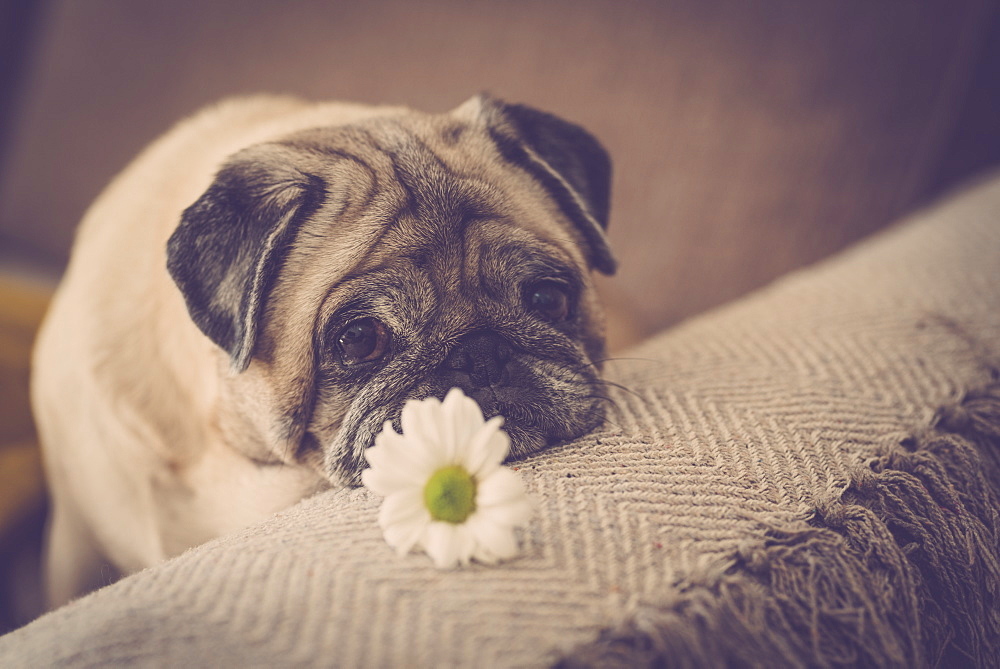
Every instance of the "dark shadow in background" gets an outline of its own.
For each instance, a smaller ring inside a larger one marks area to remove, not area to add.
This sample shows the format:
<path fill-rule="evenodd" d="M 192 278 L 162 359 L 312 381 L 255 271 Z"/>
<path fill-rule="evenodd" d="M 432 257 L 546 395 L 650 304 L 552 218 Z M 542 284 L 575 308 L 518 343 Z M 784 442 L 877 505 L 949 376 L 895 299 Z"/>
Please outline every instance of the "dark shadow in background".
<path fill-rule="evenodd" d="M 44 603 L 41 587 L 42 578 L 40 557 L 44 538 L 45 521 L 47 516 L 47 505 L 43 503 L 32 507 L 10 527 L 3 528 L 0 538 L 0 635 L 28 623 L 44 611 Z"/>
<path fill-rule="evenodd" d="M 0 634 L 23 624 L 42 611 L 39 558 L 46 511 L 45 504 L 31 505 L 9 527 L 0 527 Z M 17 115 L 37 37 L 45 14 L 47 3 L 43 0 L 0 0 L 0 178 L 2 178 L 11 138 L 15 128 Z M 6 255 L 15 254 L 22 258 L 40 258 L 44 255 L 25 244 L 0 236 L 0 247 Z M 4 434 L 4 426 L 0 426 L 0 435 Z"/>
<path fill-rule="evenodd" d="M 0 178 L 2 178 L 11 136 L 14 130 L 18 106 L 27 76 L 32 49 L 44 15 L 47 3 L 43 0 L 0 0 Z"/>
<path fill-rule="evenodd" d="M 982 173 L 1000 164 L 1000 10 L 995 10 L 976 66 L 971 76 L 971 82 L 965 101 L 955 125 L 955 130 L 942 156 L 938 170 L 929 185 L 925 198 L 932 198 L 960 184 L 971 176 Z"/>
<path fill-rule="evenodd" d="M 16 130 L 18 114 L 37 41 L 48 6 L 48 0 L 0 0 L 0 183 L 3 180 L 13 134 Z M 44 251 L 15 237 L 0 232 L 0 261 L 15 262 L 19 265 L 36 265 L 51 272 L 53 268 L 53 262 Z"/>

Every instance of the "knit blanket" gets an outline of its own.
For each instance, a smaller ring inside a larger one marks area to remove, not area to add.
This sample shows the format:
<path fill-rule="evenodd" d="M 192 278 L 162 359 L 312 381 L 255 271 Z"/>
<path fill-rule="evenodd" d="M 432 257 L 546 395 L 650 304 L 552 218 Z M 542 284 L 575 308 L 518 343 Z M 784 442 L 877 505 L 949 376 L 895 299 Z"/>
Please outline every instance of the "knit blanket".
<path fill-rule="evenodd" d="M 748 298 L 679 326 L 608 364 L 612 405 L 603 429 L 515 464 L 537 504 L 536 516 L 522 536 L 522 556 L 501 566 L 439 571 L 422 554 L 400 558 L 385 544 L 375 520 L 380 500 L 361 488 L 323 492 L 249 530 L 226 536 L 92 594 L 0 638 L 0 666 L 101 666 L 131 663 L 206 666 L 645 666 L 995 666 L 1000 655 L 1000 473 L 1000 181 L 995 179 L 924 212 L 832 260 L 785 278 Z"/>

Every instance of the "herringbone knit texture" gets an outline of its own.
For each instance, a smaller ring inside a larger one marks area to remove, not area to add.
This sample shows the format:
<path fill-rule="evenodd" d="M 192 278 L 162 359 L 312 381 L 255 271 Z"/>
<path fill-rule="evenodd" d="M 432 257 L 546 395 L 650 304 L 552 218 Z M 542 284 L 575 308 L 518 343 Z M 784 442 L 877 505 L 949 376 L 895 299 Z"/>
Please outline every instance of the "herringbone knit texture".
<path fill-rule="evenodd" d="M 362 489 L 325 492 L 239 535 L 222 538 L 89 596 L 0 639 L 0 666 L 97 666 L 133 662 L 174 665 L 501 666 L 642 662 L 676 664 L 932 664 L 941 657 L 991 663 L 998 624 L 997 522 L 988 449 L 998 446 L 990 411 L 952 409 L 934 419 L 935 408 L 953 402 L 963 391 L 988 384 L 1000 354 L 1000 181 L 992 181 L 832 261 L 785 279 L 752 297 L 675 329 L 609 365 L 607 376 L 628 390 L 610 389 L 615 405 L 603 430 L 517 464 L 539 506 L 518 559 L 499 567 L 437 572 L 425 556 L 396 557 L 383 541 L 375 520 L 379 500 Z M 944 428 L 956 422 L 972 436 L 951 438 Z"/>

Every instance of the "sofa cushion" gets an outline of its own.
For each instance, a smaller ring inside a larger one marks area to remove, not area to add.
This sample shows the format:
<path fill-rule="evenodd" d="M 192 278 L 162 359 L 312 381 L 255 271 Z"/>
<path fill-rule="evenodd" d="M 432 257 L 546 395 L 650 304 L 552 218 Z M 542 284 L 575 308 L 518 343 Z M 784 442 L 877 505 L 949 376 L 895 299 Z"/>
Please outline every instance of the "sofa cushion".
<path fill-rule="evenodd" d="M 993 179 L 831 260 L 793 275 L 739 302 L 681 325 L 609 364 L 611 408 L 606 426 L 590 435 L 515 464 L 539 507 L 522 540 L 522 556 L 500 566 L 437 571 L 423 554 L 400 558 L 383 542 L 376 520 L 379 500 L 362 488 L 319 494 L 251 529 L 202 545 L 166 563 L 112 584 L 0 639 L 1 666 L 93 666 L 136 662 L 253 665 L 433 666 L 668 663 L 677 665 L 926 664 L 943 657 L 992 661 L 1000 638 L 996 454 L 1000 446 L 1000 395 L 995 388 L 1000 350 L 1000 180 Z"/>

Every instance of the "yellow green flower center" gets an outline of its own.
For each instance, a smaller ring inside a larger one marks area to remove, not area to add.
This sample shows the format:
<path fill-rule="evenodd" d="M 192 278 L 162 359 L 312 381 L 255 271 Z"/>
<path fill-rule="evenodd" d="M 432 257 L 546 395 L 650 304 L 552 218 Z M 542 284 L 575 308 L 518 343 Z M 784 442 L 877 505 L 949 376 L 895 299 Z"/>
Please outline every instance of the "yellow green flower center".
<path fill-rule="evenodd" d="M 476 482 L 466 470 L 459 466 L 449 466 L 437 470 L 428 480 L 424 488 L 424 502 L 433 519 L 456 524 L 464 522 L 475 510 Z"/>

